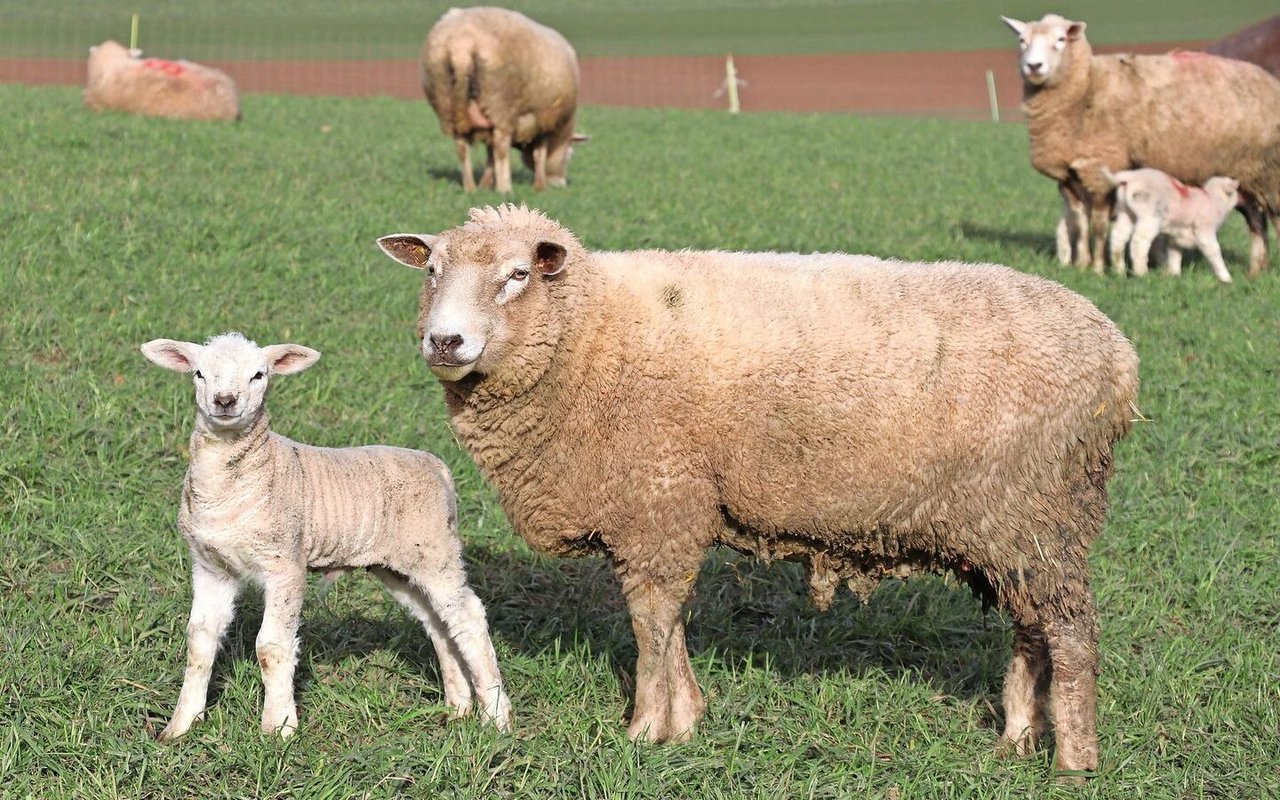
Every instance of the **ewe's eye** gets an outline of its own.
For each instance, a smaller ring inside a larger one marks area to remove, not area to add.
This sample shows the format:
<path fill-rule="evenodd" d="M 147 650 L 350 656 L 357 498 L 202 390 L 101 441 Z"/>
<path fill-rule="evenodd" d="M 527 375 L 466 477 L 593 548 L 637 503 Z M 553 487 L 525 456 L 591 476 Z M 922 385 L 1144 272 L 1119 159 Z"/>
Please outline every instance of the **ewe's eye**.
<path fill-rule="evenodd" d="M 198 380 L 204 380 L 204 377 L 200 370 L 196 370 L 194 373 L 195 378 Z"/>
<path fill-rule="evenodd" d="M 252 376 L 251 381 L 257 381 L 263 379 L 265 376 L 264 372 L 258 371 Z"/>
<path fill-rule="evenodd" d="M 520 268 L 513 271 L 508 280 L 513 280 L 518 282 L 526 280 L 530 274 L 528 269 Z"/>

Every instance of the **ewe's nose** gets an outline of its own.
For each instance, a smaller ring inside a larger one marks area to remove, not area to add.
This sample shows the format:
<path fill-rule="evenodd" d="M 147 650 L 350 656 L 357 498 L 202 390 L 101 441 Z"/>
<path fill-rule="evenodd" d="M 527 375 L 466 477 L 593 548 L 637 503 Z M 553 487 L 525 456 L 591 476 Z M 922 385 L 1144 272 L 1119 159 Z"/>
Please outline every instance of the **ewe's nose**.
<path fill-rule="evenodd" d="M 429 335 L 430 344 L 437 355 L 442 356 L 446 356 L 461 347 L 463 343 L 463 338 L 460 334 L 452 333 L 447 334 L 433 333 Z"/>
<path fill-rule="evenodd" d="M 1029 73 L 1037 74 L 1042 71 L 1043 66 L 1043 62 L 1029 62 L 1025 65 Z"/>
<path fill-rule="evenodd" d="M 225 412 L 235 406 L 237 399 L 235 394 L 228 392 L 221 392 L 214 395 L 213 402 L 217 411 Z"/>

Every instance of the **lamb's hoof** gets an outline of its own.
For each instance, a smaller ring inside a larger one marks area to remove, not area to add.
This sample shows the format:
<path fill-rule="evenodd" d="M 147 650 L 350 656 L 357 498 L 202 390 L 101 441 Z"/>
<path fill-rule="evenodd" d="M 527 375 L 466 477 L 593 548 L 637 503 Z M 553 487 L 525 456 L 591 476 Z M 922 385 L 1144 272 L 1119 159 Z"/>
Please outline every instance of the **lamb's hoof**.
<path fill-rule="evenodd" d="M 283 739 L 288 739 L 296 733 L 298 728 L 296 713 L 291 713 L 280 719 L 270 718 L 264 718 L 262 722 L 262 731 L 264 735 L 278 735 Z"/>

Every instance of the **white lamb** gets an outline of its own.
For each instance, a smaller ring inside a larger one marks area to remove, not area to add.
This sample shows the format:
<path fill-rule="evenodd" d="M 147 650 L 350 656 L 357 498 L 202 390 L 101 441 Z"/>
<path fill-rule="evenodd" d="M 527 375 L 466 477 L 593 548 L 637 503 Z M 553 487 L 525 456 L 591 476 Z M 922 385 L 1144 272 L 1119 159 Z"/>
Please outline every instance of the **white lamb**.
<path fill-rule="evenodd" d="M 1104 167 L 1103 174 L 1116 188 L 1116 216 L 1110 235 L 1109 244 L 1113 269 L 1122 274 L 1124 270 L 1124 250 L 1127 242 L 1134 275 L 1147 273 L 1150 248 L 1157 236 L 1163 235 L 1167 238 L 1166 271 L 1173 276 L 1181 273 L 1182 249 L 1196 247 L 1205 255 L 1219 281 L 1229 284 L 1232 279 L 1226 268 L 1216 234 L 1221 225 L 1239 202 L 1238 180 L 1217 176 L 1208 179 L 1203 187 L 1189 186 L 1159 170 L 1148 168 L 1112 173 Z"/>
<path fill-rule="evenodd" d="M 422 451 L 380 446 L 333 449 L 302 445 L 270 431 L 265 401 L 271 376 L 299 373 L 319 360 L 318 351 L 290 343 L 260 348 L 237 332 L 211 338 L 205 345 L 159 338 L 142 346 L 142 353 L 157 365 L 180 372 L 194 372 L 197 412 L 178 520 L 192 556 L 193 598 L 188 631 L 188 660 L 183 684 L 172 720 L 160 735 L 162 742 L 181 736 L 204 711 L 210 674 L 218 643 L 232 619 L 235 597 L 245 583 L 256 583 L 264 589 L 264 614 L 255 646 L 265 688 L 262 731 L 290 736 L 298 727 L 292 680 L 298 656 L 298 628 L 308 569 L 332 571 L 365 568 L 377 576 L 426 628 L 439 659 L 446 705 L 458 716 L 467 714 L 477 700 L 484 716 L 501 730 L 509 729 L 511 716 L 481 602 L 466 583 L 456 525 L 456 501 L 451 474 L 440 459 Z"/>

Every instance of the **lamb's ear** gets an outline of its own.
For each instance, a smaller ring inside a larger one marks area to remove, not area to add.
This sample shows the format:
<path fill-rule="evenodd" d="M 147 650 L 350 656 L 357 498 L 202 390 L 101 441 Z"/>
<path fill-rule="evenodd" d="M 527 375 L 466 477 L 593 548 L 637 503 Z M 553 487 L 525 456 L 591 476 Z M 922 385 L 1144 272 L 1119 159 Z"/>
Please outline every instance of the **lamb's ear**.
<path fill-rule="evenodd" d="M 1003 22 L 1016 33 L 1020 36 L 1024 34 L 1027 28 L 1027 23 L 1012 18 L 1001 16 Z"/>
<path fill-rule="evenodd" d="M 154 363 L 162 367 L 179 372 L 191 372 L 194 368 L 194 363 L 203 347 L 195 343 L 166 339 L 156 339 L 143 344 L 140 349 L 144 356 Z"/>
<path fill-rule="evenodd" d="M 414 269 L 424 269 L 437 237 L 429 234 L 393 234 L 379 237 L 377 243 L 384 253 L 397 262 Z"/>
<path fill-rule="evenodd" d="M 318 351 L 307 347 L 295 344 L 278 344 L 268 346 L 263 348 L 269 366 L 273 374 L 289 375 L 305 370 L 318 361 L 321 355 Z"/>
<path fill-rule="evenodd" d="M 1071 21 L 1067 29 L 1066 34 L 1068 40 L 1074 41 L 1084 34 L 1086 23 L 1082 22 L 1077 22 Z"/>
<path fill-rule="evenodd" d="M 567 255 L 567 251 L 565 247 L 553 241 L 544 240 L 537 243 L 534 249 L 533 267 L 544 276 L 551 276 L 559 274 L 564 268 Z"/>

